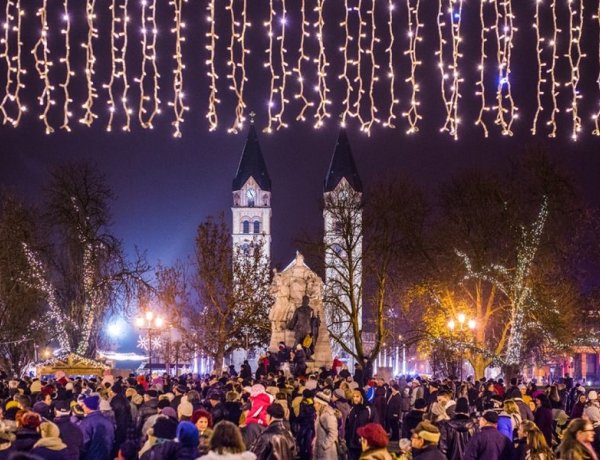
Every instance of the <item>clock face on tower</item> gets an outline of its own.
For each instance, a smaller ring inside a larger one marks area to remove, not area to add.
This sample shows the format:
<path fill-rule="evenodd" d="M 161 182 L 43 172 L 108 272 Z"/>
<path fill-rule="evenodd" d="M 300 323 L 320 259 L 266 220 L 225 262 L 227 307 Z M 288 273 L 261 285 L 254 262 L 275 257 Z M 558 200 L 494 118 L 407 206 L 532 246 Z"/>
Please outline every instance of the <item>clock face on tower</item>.
<path fill-rule="evenodd" d="M 247 195 L 248 205 L 250 206 L 254 206 L 255 204 L 256 192 L 253 188 L 249 188 L 246 193 Z"/>

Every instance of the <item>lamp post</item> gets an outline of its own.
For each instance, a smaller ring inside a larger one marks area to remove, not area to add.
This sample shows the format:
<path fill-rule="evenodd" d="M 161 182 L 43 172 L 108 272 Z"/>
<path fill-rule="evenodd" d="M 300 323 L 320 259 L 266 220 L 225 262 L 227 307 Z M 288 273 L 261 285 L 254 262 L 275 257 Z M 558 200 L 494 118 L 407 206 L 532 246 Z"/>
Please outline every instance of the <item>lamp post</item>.
<path fill-rule="evenodd" d="M 467 331 L 471 331 L 475 330 L 476 326 L 476 321 L 473 319 L 468 319 L 464 313 L 459 313 L 456 318 L 456 320 L 452 319 L 449 320 L 447 325 L 451 332 L 457 331 L 460 335 L 460 381 L 463 382 L 463 372 L 464 350 L 465 349 L 464 344 Z"/>
<path fill-rule="evenodd" d="M 155 316 L 152 311 L 147 310 L 144 314 L 136 318 L 136 326 L 141 330 L 146 332 L 148 336 L 148 341 L 149 363 L 150 374 L 152 374 L 152 336 L 153 332 L 161 330 L 164 326 L 164 322 L 163 318 L 159 316 Z"/>

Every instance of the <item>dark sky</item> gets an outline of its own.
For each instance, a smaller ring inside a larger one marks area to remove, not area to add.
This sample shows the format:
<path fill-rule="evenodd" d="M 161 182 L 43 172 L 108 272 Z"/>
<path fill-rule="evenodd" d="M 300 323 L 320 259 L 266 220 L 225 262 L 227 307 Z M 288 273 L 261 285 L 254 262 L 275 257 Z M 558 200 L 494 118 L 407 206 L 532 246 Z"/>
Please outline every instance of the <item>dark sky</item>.
<path fill-rule="evenodd" d="M 115 233 L 131 248 L 135 245 L 148 252 L 149 262 L 169 262 L 191 254 L 196 225 L 208 216 L 224 212 L 230 220 L 231 188 L 246 134 L 230 135 L 222 128 L 210 134 L 205 119 L 207 90 L 203 9 L 192 1 L 186 5 L 188 17 L 185 84 L 190 111 L 186 115 L 182 140 L 171 136 L 171 114 L 165 103 L 171 98 L 171 68 L 172 38 L 168 32 L 160 43 L 159 61 L 162 75 L 163 111 L 153 132 L 141 129 L 135 122 L 133 133 L 106 132 L 106 93 L 99 85 L 97 107 L 101 117 L 91 129 L 77 124 L 83 86 L 80 47 L 74 46 L 74 58 L 79 75 L 74 79 L 74 132 L 44 135 L 39 120 L 30 112 L 19 128 L 0 127 L 0 186 L 15 190 L 31 201 L 40 201 L 49 166 L 69 160 L 94 160 L 105 173 L 117 197 L 113 207 Z M 466 2 L 464 17 L 465 45 L 463 98 L 460 102 L 465 121 L 458 142 L 438 131 L 443 118 L 434 50 L 437 46 L 434 9 L 428 6 L 423 12 L 425 26 L 421 51 L 424 63 L 419 70 L 423 116 L 421 133 L 407 137 L 405 121 L 399 120 L 399 128 L 393 130 L 376 127 L 369 138 L 351 123 L 348 132 L 363 183 L 368 186 L 382 176 L 405 175 L 430 192 L 455 173 L 468 169 L 503 169 L 509 157 L 521 155 L 527 144 L 541 143 L 572 172 L 590 203 L 600 205 L 600 140 L 591 136 L 590 115 L 600 97 L 595 81 L 598 73 L 597 26 L 591 21 L 591 3 L 587 11 L 584 45 L 588 54 L 582 68 L 582 112 L 585 133 L 577 143 L 569 140 L 569 115 L 560 113 L 559 138 L 533 137 L 528 133 L 535 95 L 535 58 L 531 27 L 533 2 L 518 2 L 516 23 L 519 27 L 514 53 L 514 89 L 522 118 L 515 123 L 515 137 L 501 136 L 491 120 L 492 134 L 487 140 L 471 122 L 479 106 L 473 94 L 477 61 L 478 17 L 473 2 Z M 324 178 L 337 137 L 337 117 L 342 94 L 338 76 L 340 60 L 335 51 L 341 40 L 338 25 L 341 1 L 328 2 L 327 16 L 333 25 L 326 32 L 333 62 L 328 76 L 332 89 L 332 117 L 321 131 L 292 121 L 299 106 L 290 104 L 289 129 L 272 134 L 258 134 L 272 181 L 273 225 L 273 262 L 284 266 L 294 255 L 293 238 L 303 230 L 315 230 L 321 223 L 320 200 Z M 268 76 L 261 63 L 266 42 L 262 26 L 268 2 L 250 2 L 253 25 L 247 40 L 254 51 L 249 63 L 248 110 L 256 110 L 259 129 L 265 124 Z M 404 80 L 408 66 L 402 52 L 406 44 L 404 2 L 397 2 L 398 95 L 401 102 L 397 112 L 405 110 L 409 89 Z M 109 24 L 106 11 L 99 13 L 101 37 L 98 43 L 98 82 L 107 81 L 106 31 Z M 132 5 L 130 78 L 138 74 L 135 56 L 139 49 L 139 4 Z M 233 108 L 231 95 L 227 92 L 225 73 L 221 67 L 220 94 L 223 101 L 219 109 L 224 122 L 230 123 Z M 32 108 L 38 88 L 28 49 L 23 56 L 30 67 L 24 97 Z M 295 38 L 298 32 L 297 1 L 289 1 L 290 56 L 295 56 Z M 219 62 L 223 62 L 227 29 L 224 12 L 219 9 Z M 159 2 L 161 31 L 170 26 L 167 2 Z M 74 11 L 74 40 L 81 38 L 84 24 Z M 39 27 L 29 25 L 25 33 L 25 48 L 31 48 L 32 38 Z M 565 58 L 561 58 L 558 73 L 563 82 L 567 76 Z M 51 33 L 51 49 L 61 50 L 57 37 Z M 51 117 L 55 125 L 62 116 L 57 108 Z M 0 66 L 0 94 L 3 87 L 5 68 Z M 563 107 L 569 98 L 563 89 L 559 98 Z M 51 21 L 57 18 L 60 12 L 52 10 Z M 29 10 L 29 22 L 36 16 Z M 315 77 L 307 70 L 307 79 Z M 55 79 L 62 78 L 56 69 Z"/>

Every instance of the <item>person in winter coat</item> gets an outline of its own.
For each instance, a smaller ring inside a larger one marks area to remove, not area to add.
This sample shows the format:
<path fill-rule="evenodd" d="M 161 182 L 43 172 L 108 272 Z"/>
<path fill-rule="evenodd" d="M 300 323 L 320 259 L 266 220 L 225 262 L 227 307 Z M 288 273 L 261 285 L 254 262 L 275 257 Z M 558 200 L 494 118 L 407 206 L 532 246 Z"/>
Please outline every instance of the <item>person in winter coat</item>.
<path fill-rule="evenodd" d="M 312 457 L 312 442 L 315 432 L 316 411 L 314 406 L 313 393 L 311 390 L 305 389 L 303 393 L 303 397 L 300 406 L 299 414 L 296 420 L 298 429 L 295 435 L 299 451 L 298 454 L 300 459 L 305 460 L 310 460 Z"/>
<path fill-rule="evenodd" d="M 463 460 L 511 460 L 513 452 L 513 445 L 506 437 L 498 431 L 497 426 L 499 417 L 497 412 L 488 409 L 479 420 L 480 431 L 473 436 L 468 442 L 465 449 Z"/>
<path fill-rule="evenodd" d="M 410 438 L 413 429 L 422 421 L 425 414 L 426 402 L 424 398 L 420 398 L 416 400 L 414 405 L 414 409 L 408 412 L 405 416 L 402 426 L 402 438 Z"/>
<path fill-rule="evenodd" d="M 198 457 L 198 448 L 199 438 L 198 431 L 194 424 L 188 421 L 182 421 L 177 426 L 175 434 L 176 440 L 168 440 L 153 447 L 154 457 L 147 457 L 147 458 L 176 460 L 196 460 Z"/>
<path fill-rule="evenodd" d="M 113 458 L 116 454 L 120 445 L 127 440 L 127 437 L 130 432 L 132 421 L 130 404 L 125 396 L 124 389 L 120 381 L 118 381 L 112 385 L 110 392 L 110 406 L 114 414 L 116 428 L 115 429 L 115 445 L 113 451 Z"/>
<path fill-rule="evenodd" d="M 377 423 L 369 423 L 357 429 L 357 433 L 360 439 L 362 452 L 360 456 L 360 460 L 392 460 L 392 457 L 388 451 L 387 446 L 389 441 L 388 436 L 383 426 Z"/>
<path fill-rule="evenodd" d="M 548 397 L 543 393 L 536 396 L 535 401 L 537 407 L 534 416 L 534 422 L 543 434 L 546 439 L 547 444 L 551 446 L 552 444 L 553 419 L 551 403 Z"/>
<path fill-rule="evenodd" d="M 4 422 L 0 421 L 0 460 L 7 460 L 12 454 L 15 450 L 12 444 L 15 439 L 15 435 L 9 431 L 8 426 Z"/>
<path fill-rule="evenodd" d="M 345 396 L 345 393 L 340 387 L 333 392 L 331 400 L 332 400 L 332 407 L 337 410 L 339 414 L 338 425 L 339 438 L 344 438 L 345 430 L 345 424 L 347 417 L 351 411 L 351 407 L 347 400 Z"/>
<path fill-rule="evenodd" d="M 390 385 L 391 392 L 386 401 L 385 408 L 384 425 L 390 434 L 390 440 L 394 442 L 399 441 L 400 437 L 400 427 L 402 412 L 402 398 L 399 385 L 395 382 Z"/>
<path fill-rule="evenodd" d="M 554 460 L 554 454 L 552 450 L 547 444 L 544 436 L 534 422 L 529 421 L 525 421 L 519 426 L 514 459 L 517 460 Z"/>
<path fill-rule="evenodd" d="M 209 449 L 210 440 L 212 436 L 213 432 L 212 427 L 213 427 L 211 414 L 207 411 L 203 409 L 199 409 L 193 412 L 192 421 L 195 425 L 199 433 L 199 441 L 198 450 L 200 455 L 203 455 L 207 453 Z"/>
<path fill-rule="evenodd" d="M 243 441 L 241 433 L 238 427 L 232 423 L 227 421 L 223 421 L 215 425 L 214 431 L 210 443 L 210 450 L 206 455 L 201 456 L 199 460 L 255 460 L 256 456 L 253 452 L 247 451 Z"/>
<path fill-rule="evenodd" d="M 255 423 L 263 426 L 267 426 L 266 417 L 266 410 L 272 402 L 263 385 L 259 384 L 256 384 L 251 387 L 250 396 L 251 406 L 246 417 L 245 423 L 248 425 Z"/>
<path fill-rule="evenodd" d="M 429 421 L 423 421 L 415 427 L 411 436 L 411 441 L 413 460 L 446 460 L 446 457 L 441 452 L 438 447 L 439 442 L 441 435 L 439 429 Z"/>
<path fill-rule="evenodd" d="M 439 424 L 440 437 L 439 446 L 440 451 L 446 456 L 448 460 L 462 460 L 464 453 L 466 444 L 478 429 L 476 425 L 469 415 L 469 401 L 465 398 L 459 398 L 456 404 L 454 418 L 444 421 Z"/>
<path fill-rule="evenodd" d="M 250 380 L 252 377 L 252 372 L 251 367 L 248 362 L 247 360 L 244 360 L 241 366 L 240 373 L 240 377 L 244 380 Z"/>
<path fill-rule="evenodd" d="M 109 459 L 114 441 L 114 428 L 111 422 L 103 416 L 99 410 L 100 398 L 97 394 L 93 394 L 83 399 L 82 403 L 85 416 L 79 426 L 83 435 L 83 443 L 81 451 L 81 460 L 100 460 Z"/>
<path fill-rule="evenodd" d="M 283 420 L 284 412 L 282 407 L 278 404 L 274 403 L 266 409 L 267 414 L 268 426 L 260 435 L 253 444 L 251 450 L 256 456 L 258 460 L 295 459 L 297 454 L 296 443 L 292 434 L 284 425 Z"/>
<path fill-rule="evenodd" d="M 235 391 L 228 391 L 226 394 L 226 400 L 224 404 L 225 408 L 225 420 L 226 420 L 238 426 L 240 422 L 240 418 L 242 413 L 242 407 L 241 403 L 239 399 L 239 394 Z"/>
<path fill-rule="evenodd" d="M 594 426 L 600 425 L 600 403 L 598 400 L 598 395 L 596 391 L 593 390 L 588 393 L 588 402 L 585 407 L 583 411 L 583 417 L 589 419 Z"/>
<path fill-rule="evenodd" d="M 298 344 L 294 352 L 292 361 L 294 365 L 294 369 L 293 374 L 295 378 L 305 375 L 307 366 L 306 363 L 306 355 L 303 348 L 301 344 Z"/>
<path fill-rule="evenodd" d="M 67 446 L 60 437 L 60 432 L 58 427 L 53 423 L 49 421 L 40 423 L 39 430 L 41 437 L 34 445 L 31 451 L 31 455 L 36 455 L 46 460 L 63 460 L 66 458 Z"/>
<path fill-rule="evenodd" d="M 81 448 L 83 443 L 83 435 L 80 428 L 71 421 L 71 408 L 68 401 L 57 400 L 55 403 L 55 414 L 54 423 L 58 426 L 61 438 L 67 446 L 67 449 L 65 453 L 65 460 L 79 460 Z"/>
<path fill-rule="evenodd" d="M 571 419 L 580 418 L 583 416 L 584 410 L 587 402 L 587 398 L 585 394 L 583 393 L 579 393 L 579 396 L 577 401 L 573 406 L 571 410 L 571 414 L 570 415 Z"/>
<path fill-rule="evenodd" d="M 174 440 L 176 436 L 177 425 L 177 421 L 165 416 L 160 416 L 156 418 L 153 426 L 149 429 L 147 442 L 141 450 L 139 454 L 140 460 L 148 460 L 166 457 L 162 457 L 162 445 L 168 441 Z"/>
<path fill-rule="evenodd" d="M 322 392 L 318 392 L 314 399 L 314 404 L 317 415 L 316 429 L 315 448 L 313 458 L 316 460 L 338 460 L 337 450 L 338 434 L 339 436 L 337 419 L 334 410 L 330 405 L 330 397 Z"/>
<path fill-rule="evenodd" d="M 13 444 L 15 450 L 19 451 L 28 452 L 32 449 L 33 446 L 41 437 L 38 431 L 38 428 L 42 420 L 38 413 L 30 412 L 24 412 L 22 413 L 17 413 L 17 429 L 15 433 L 16 438 Z"/>
<path fill-rule="evenodd" d="M 137 435 L 143 438 L 146 434 L 141 431 L 148 418 L 155 415 L 159 412 L 158 405 L 158 394 L 156 390 L 148 390 L 143 397 L 143 404 L 139 407 L 137 415 L 136 426 Z"/>
<path fill-rule="evenodd" d="M 357 431 L 357 429 L 365 425 L 373 420 L 373 410 L 365 401 L 363 392 L 359 389 L 355 389 L 352 394 L 352 408 L 346 421 L 345 432 L 345 438 L 348 449 L 348 460 L 358 460 L 362 452 L 362 448 Z"/>

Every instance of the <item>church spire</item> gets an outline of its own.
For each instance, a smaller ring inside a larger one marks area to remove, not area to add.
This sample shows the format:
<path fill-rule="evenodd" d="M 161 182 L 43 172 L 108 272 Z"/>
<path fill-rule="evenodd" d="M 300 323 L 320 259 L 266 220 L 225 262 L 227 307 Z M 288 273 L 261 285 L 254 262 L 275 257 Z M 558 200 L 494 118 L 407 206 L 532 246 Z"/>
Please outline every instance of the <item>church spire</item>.
<path fill-rule="evenodd" d="M 240 161 L 237 172 L 232 184 L 232 191 L 240 190 L 251 176 L 263 191 L 271 191 L 271 182 L 261 150 L 253 120 L 251 120 L 246 142 L 244 148 Z"/>
<path fill-rule="evenodd" d="M 347 134 L 344 128 L 341 128 L 339 134 L 337 142 L 327 175 L 324 184 L 324 192 L 330 192 L 334 190 L 344 177 L 351 187 L 357 192 L 362 192 L 362 183 L 357 170 L 353 157 Z"/>

